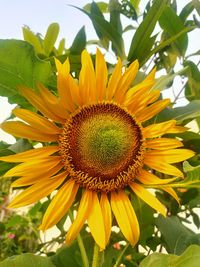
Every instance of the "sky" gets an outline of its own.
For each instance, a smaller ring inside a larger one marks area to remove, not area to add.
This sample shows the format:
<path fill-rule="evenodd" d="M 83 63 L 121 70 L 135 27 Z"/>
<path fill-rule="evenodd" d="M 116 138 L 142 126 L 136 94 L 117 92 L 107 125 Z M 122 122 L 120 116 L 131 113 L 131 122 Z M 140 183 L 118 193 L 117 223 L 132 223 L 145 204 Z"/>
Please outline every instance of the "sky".
<path fill-rule="evenodd" d="M 58 39 L 66 38 L 66 46 L 69 48 L 77 33 L 84 24 L 86 28 L 87 39 L 94 39 L 96 36 L 95 32 L 89 18 L 84 14 L 73 7 L 69 6 L 72 5 L 82 7 L 89 2 L 92 2 L 89 0 L 13 0 L 0 0 L 0 8 L 1 12 L 0 21 L 0 39 L 23 39 L 22 34 L 22 26 L 27 25 L 34 32 L 39 32 L 44 35 L 50 23 L 55 22 L 59 23 L 60 27 L 60 33 Z M 6 98 L 0 97 L 0 123 L 8 117 L 14 105 L 9 105 Z M 196 33 L 193 33 L 189 35 L 191 37 L 189 53 L 199 50 L 199 45 Z M 0 139 L 12 143 L 16 140 L 2 131 L 0 131 Z M 178 9 L 181 10 L 189 1 L 187 0 L 178 0 Z M 142 10 L 148 1 L 146 0 L 141 0 L 141 8 Z"/>

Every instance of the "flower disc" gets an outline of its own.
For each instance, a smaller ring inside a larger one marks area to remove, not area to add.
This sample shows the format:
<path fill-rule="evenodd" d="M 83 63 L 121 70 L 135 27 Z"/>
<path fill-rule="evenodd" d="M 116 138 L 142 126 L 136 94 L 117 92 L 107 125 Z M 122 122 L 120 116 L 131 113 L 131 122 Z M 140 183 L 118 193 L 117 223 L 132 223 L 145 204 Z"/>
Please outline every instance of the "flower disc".
<path fill-rule="evenodd" d="M 107 103 L 103 103 L 101 104 L 91 105 L 84 107 L 70 117 L 64 126 L 63 131 L 60 137 L 60 152 L 65 168 L 69 173 L 78 183 L 87 188 L 94 190 L 106 191 L 106 192 L 122 188 L 135 178 L 138 173 L 143 161 L 142 153 L 143 149 L 142 135 L 140 127 L 133 117 L 126 111 L 115 104 Z"/>

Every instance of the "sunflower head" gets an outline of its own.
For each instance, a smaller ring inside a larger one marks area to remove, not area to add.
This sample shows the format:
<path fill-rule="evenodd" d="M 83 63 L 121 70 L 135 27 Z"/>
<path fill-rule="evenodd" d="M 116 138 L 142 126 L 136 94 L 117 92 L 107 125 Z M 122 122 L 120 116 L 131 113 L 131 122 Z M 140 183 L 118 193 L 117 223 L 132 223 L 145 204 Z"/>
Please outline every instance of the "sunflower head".
<path fill-rule="evenodd" d="M 157 124 L 155 115 L 170 104 L 169 99 L 158 100 L 161 91 L 152 89 L 155 81 L 155 68 L 140 84 L 132 85 L 139 67 L 137 61 L 132 62 L 129 67 L 123 69 L 121 60 L 119 59 L 111 76 L 108 77 L 107 65 L 101 52 L 97 49 L 95 67 L 87 51 L 82 51 L 82 65 L 78 83 L 70 73 L 70 66 L 68 58 L 63 64 L 56 59 L 58 92 L 56 97 L 45 87 L 39 84 L 39 93 L 35 93 L 32 89 L 23 87 L 19 89 L 21 93 L 35 108 L 36 112 L 18 108 L 12 112 L 23 121 L 9 121 L 2 124 L 1 128 L 14 136 L 25 138 L 43 143 L 45 141 L 45 146 L 17 154 L 0 158 L 3 161 L 20 163 L 6 173 L 4 177 L 17 176 L 17 180 L 12 183 L 14 187 L 29 186 L 11 202 L 10 207 L 18 207 L 31 204 L 50 194 L 55 190 L 57 191 L 45 213 L 40 229 L 46 230 L 59 222 L 73 204 L 78 191 L 82 193 L 77 215 L 66 236 L 66 243 L 73 242 L 86 220 L 97 244 L 103 249 L 109 241 L 111 230 L 113 213 L 120 228 L 125 237 L 132 245 L 136 244 L 139 238 L 139 227 L 136 215 L 129 199 L 128 190 L 135 194 L 161 214 L 166 215 L 166 209 L 155 196 L 144 187 L 158 185 L 179 201 L 177 194 L 170 185 L 177 177 L 183 177 L 183 173 L 174 164 L 187 159 L 194 155 L 192 151 L 185 149 L 180 149 L 183 145 L 180 140 L 164 137 L 165 134 L 183 132 L 187 128 L 176 125 L 175 119 Z M 145 122 L 155 117 L 153 125 Z M 159 173 L 165 174 L 165 179 L 159 179 Z"/>

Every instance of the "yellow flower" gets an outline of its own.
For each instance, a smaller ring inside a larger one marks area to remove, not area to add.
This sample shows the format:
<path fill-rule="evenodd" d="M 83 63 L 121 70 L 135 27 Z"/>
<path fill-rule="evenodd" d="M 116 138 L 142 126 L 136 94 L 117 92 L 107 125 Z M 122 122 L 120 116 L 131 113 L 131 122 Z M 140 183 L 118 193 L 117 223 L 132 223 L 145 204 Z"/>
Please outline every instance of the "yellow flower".
<path fill-rule="evenodd" d="M 168 184 L 176 178 L 161 179 L 151 172 L 152 170 L 177 177 L 183 177 L 183 173 L 172 164 L 188 159 L 195 154 L 190 150 L 179 148 L 183 146 L 179 140 L 162 137 L 164 134 L 185 131 L 184 127 L 177 126 L 175 120 L 143 126 L 145 122 L 152 118 L 171 103 L 168 99 L 158 100 L 160 94 L 159 90 L 150 90 L 154 84 L 155 69 L 140 83 L 131 87 L 138 70 L 138 62 L 134 61 L 122 74 L 122 63 L 120 58 L 108 80 L 108 71 L 103 55 L 97 49 L 95 68 L 87 51 L 82 52 L 82 65 L 78 83 L 70 73 L 70 65 L 68 59 L 62 64 L 56 59 L 58 96 L 54 95 L 42 85 L 38 85 L 39 93 L 25 87 L 20 89 L 21 94 L 38 110 L 40 115 L 28 110 L 17 108 L 12 112 L 23 121 L 9 121 L 2 124 L 1 128 L 12 135 L 41 142 L 48 142 L 47 146 L 5 157 L 1 157 L 2 161 L 21 163 L 7 172 L 4 176 L 9 177 L 14 176 L 19 177 L 11 186 L 16 187 L 29 186 L 11 202 L 10 207 L 15 208 L 31 204 L 50 194 L 58 188 L 57 194 L 53 198 L 47 209 L 40 227 L 43 231 L 57 224 L 73 204 L 77 202 L 76 197 L 78 190 L 81 194 L 81 199 L 78 205 L 77 215 L 66 236 L 66 243 L 71 243 L 77 236 L 86 220 L 94 239 L 101 249 L 104 249 L 110 238 L 113 213 L 120 228 L 126 239 L 134 246 L 138 241 L 140 232 L 136 215 L 129 199 L 129 193 L 134 193 L 158 212 L 165 216 L 166 210 L 156 197 L 147 190 L 144 186 Z M 179 201 L 175 191 L 170 187 L 162 188 Z"/>

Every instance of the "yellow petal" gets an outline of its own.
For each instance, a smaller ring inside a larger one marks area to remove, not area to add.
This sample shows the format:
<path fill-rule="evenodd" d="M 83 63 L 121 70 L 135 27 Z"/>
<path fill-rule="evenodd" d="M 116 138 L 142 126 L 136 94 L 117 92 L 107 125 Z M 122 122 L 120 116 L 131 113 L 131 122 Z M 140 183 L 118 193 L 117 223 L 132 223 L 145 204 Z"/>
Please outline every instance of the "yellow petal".
<path fill-rule="evenodd" d="M 188 149 L 171 149 L 167 150 L 155 150 L 147 151 L 145 156 L 149 158 L 151 158 L 151 160 L 158 161 L 156 162 L 163 161 L 169 163 L 176 163 L 181 162 L 185 160 L 194 156 L 195 154 L 194 152 Z"/>
<path fill-rule="evenodd" d="M 174 126 L 174 127 L 170 129 L 169 133 L 182 133 L 187 131 L 188 130 L 190 129 L 188 127 L 180 126 Z"/>
<path fill-rule="evenodd" d="M 160 136 L 167 133 L 176 125 L 176 121 L 174 120 L 170 120 L 168 121 L 151 125 L 147 126 L 148 127 L 143 128 L 142 133 L 143 131 L 143 137 L 146 138 L 152 138 Z"/>
<path fill-rule="evenodd" d="M 61 162 L 61 160 L 60 156 L 51 156 L 46 158 L 35 159 L 22 163 L 14 167 L 4 174 L 4 177 L 21 176 L 22 176 L 33 173 L 36 175 L 38 173 L 43 172 L 41 171 L 49 168 L 52 166 L 55 166 Z"/>
<path fill-rule="evenodd" d="M 82 100 L 81 100 L 79 87 L 76 81 L 74 81 L 76 80 L 72 78 L 70 74 L 68 77 L 68 86 L 69 86 L 72 98 L 72 102 L 74 103 L 75 107 L 79 107 L 82 106 Z"/>
<path fill-rule="evenodd" d="M 1 124 L 1 129 L 2 129 L 8 133 L 16 137 L 19 137 L 33 140 L 37 141 L 46 142 L 57 141 L 58 139 L 58 134 L 53 134 L 43 133 L 26 124 L 22 122 L 16 121 L 9 121 Z"/>
<path fill-rule="evenodd" d="M 50 111 L 48 107 L 40 96 L 33 91 L 32 89 L 24 87 L 23 88 L 22 86 L 18 88 L 19 91 L 32 105 L 45 116 L 52 120 L 57 122 L 62 123 L 64 122 L 63 119 L 58 116 Z"/>
<path fill-rule="evenodd" d="M 58 116 L 64 121 L 69 117 L 69 113 L 68 113 L 67 109 L 73 112 L 74 110 L 72 103 L 72 100 L 67 98 L 65 99 L 65 103 L 70 103 L 70 107 L 72 108 L 69 108 L 69 106 L 63 106 L 60 100 L 54 95 L 46 88 L 41 84 L 38 84 L 39 92 L 40 90 L 41 97 L 48 108 L 51 112 L 57 116 Z M 68 88 L 68 85 L 67 84 L 64 86 Z"/>
<path fill-rule="evenodd" d="M 9 162 L 23 162 L 28 161 L 32 159 L 39 158 L 45 158 L 50 155 L 56 153 L 59 149 L 59 147 L 57 146 L 49 146 L 47 147 L 37 148 L 27 151 L 12 155 L 0 157 L 1 162 L 2 161 Z"/>
<path fill-rule="evenodd" d="M 129 67 L 127 68 L 120 81 L 117 87 L 117 89 L 114 95 L 114 97 L 115 101 L 121 104 L 124 102 L 125 98 L 125 94 L 131 85 L 135 78 L 137 74 L 139 66 L 139 63 L 136 59 L 135 61 L 131 63 Z"/>
<path fill-rule="evenodd" d="M 122 232 L 125 237 L 131 244 L 133 246 L 138 242 L 139 238 L 139 234 L 140 234 L 138 221 L 130 201 L 124 191 L 121 191 L 118 193 L 114 192 L 111 192 L 111 204 L 112 210 L 114 214 L 118 224 Z"/>
<path fill-rule="evenodd" d="M 154 90 L 152 91 L 151 91 L 147 97 L 147 105 L 153 103 L 154 102 L 159 98 L 160 94 L 160 90 Z"/>
<path fill-rule="evenodd" d="M 77 185 L 74 180 L 70 179 L 71 180 L 67 181 L 57 193 L 49 205 L 44 215 L 40 229 L 44 231 L 58 223 L 62 218 L 68 211 L 74 201 L 76 195 L 79 187 L 78 183 Z"/>
<path fill-rule="evenodd" d="M 31 126 L 36 129 L 39 129 L 39 131 L 50 134 L 59 134 L 61 133 L 61 129 L 57 127 L 54 123 L 51 122 L 47 119 L 31 111 L 24 109 L 15 108 L 12 112 L 14 115 L 28 123 Z"/>
<path fill-rule="evenodd" d="M 75 220 L 69 229 L 67 234 L 66 237 L 66 241 L 67 245 L 70 245 L 72 241 L 76 238 L 84 224 L 88 217 L 91 211 L 91 205 L 93 197 L 92 191 L 86 190 L 82 196 L 78 210 Z"/>
<path fill-rule="evenodd" d="M 16 197 L 15 196 L 14 200 L 10 203 L 9 208 L 16 208 L 28 205 L 33 203 L 43 198 L 52 193 L 66 178 L 66 174 L 67 173 L 63 172 L 47 180 L 46 179 L 39 182 L 31 186 Z"/>
<path fill-rule="evenodd" d="M 84 50 L 81 55 L 82 68 L 81 69 L 79 77 L 80 95 L 83 100 L 83 103 L 86 104 L 97 101 L 96 81 L 95 73 L 94 68 L 90 54 L 85 50 Z"/>
<path fill-rule="evenodd" d="M 120 58 L 119 57 L 118 62 L 115 67 L 113 72 L 109 80 L 107 89 L 106 100 L 112 100 L 112 99 L 114 95 L 120 80 L 122 75 L 122 63 Z"/>
<path fill-rule="evenodd" d="M 141 111 L 137 113 L 135 113 L 136 116 L 138 121 L 143 122 L 150 119 L 161 111 L 165 108 L 170 104 L 170 100 L 169 99 L 166 99 L 158 101 L 151 105 L 143 109 L 141 113 Z"/>
<path fill-rule="evenodd" d="M 147 157 L 144 158 L 144 163 L 151 168 L 160 172 L 163 173 L 179 177 L 184 177 L 182 172 L 177 168 L 167 163 L 162 160 L 156 161 L 152 158 L 147 156 Z"/>
<path fill-rule="evenodd" d="M 166 216 L 166 209 L 162 203 L 161 205 L 161 203 L 157 198 L 144 188 L 138 184 L 134 183 L 129 184 L 129 185 L 135 194 L 140 198 L 154 209 L 160 213 L 164 216 Z"/>
<path fill-rule="evenodd" d="M 105 249 L 106 244 L 105 241 L 105 229 L 104 222 L 101 209 L 98 198 L 97 193 L 92 191 L 93 197 L 91 204 L 91 208 L 87 221 L 92 235 L 96 243 L 97 243 L 101 250 Z"/>
<path fill-rule="evenodd" d="M 157 139 L 147 140 L 145 143 L 145 147 L 153 149 L 162 150 L 170 149 L 174 148 L 181 147 L 183 146 L 182 142 L 176 139 L 170 138 L 155 138 Z"/>
<path fill-rule="evenodd" d="M 55 57 L 55 62 L 58 73 L 57 78 L 57 83 L 58 93 L 60 97 L 60 101 L 59 102 L 61 106 L 72 112 L 74 111 L 74 106 L 73 104 L 71 92 L 69 86 L 69 78 L 70 68 L 69 59 L 67 58 L 63 64 L 58 60 Z"/>
<path fill-rule="evenodd" d="M 37 172 L 24 174 L 24 176 L 14 181 L 11 185 L 11 187 L 21 187 L 31 185 L 39 182 L 42 180 L 48 179 L 52 176 L 57 174 L 63 167 L 63 165 L 62 164 L 58 164 L 55 166 L 53 165 L 49 168 L 44 170 L 40 170 L 40 171 L 38 174 Z"/>
<path fill-rule="evenodd" d="M 111 232 L 112 223 L 112 219 L 110 203 L 109 202 L 106 194 L 104 193 L 102 193 L 101 196 L 100 204 L 102 212 L 104 222 L 105 230 L 105 240 L 106 246 L 109 241 Z"/>
<path fill-rule="evenodd" d="M 165 184 L 170 183 L 177 179 L 178 178 L 162 179 L 161 179 L 156 176 L 148 171 L 144 170 L 141 170 L 141 171 L 137 178 L 141 183 L 149 185 L 154 184 L 154 185 L 161 184 Z"/>
<path fill-rule="evenodd" d="M 95 68 L 96 76 L 96 88 L 98 96 L 98 101 L 101 101 L 106 98 L 105 97 L 107 81 L 108 74 L 107 67 L 104 57 L 100 51 L 101 50 L 97 49 L 96 56 L 96 65 L 95 63 L 96 69 Z"/>
<path fill-rule="evenodd" d="M 144 80 L 145 81 L 149 81 L 150 80 L 155 81 L 156 68 L 155 66 L 152 70 L 147 76 Z"/>
<path fill-rule="evenodd" d="M 136 104 L 137 106 L 140 105 L 140 101 L 145 102 L 144 99 L 144 94 L 149 93 L 149 91 L 154 84 L 154 82 L 152 81 L 148 81 L 146 82 L 142 82 L 134 86 L 127 91 L 125 98 L 124 105 L 125 105 L 132 110 L 134 109 L 130 107 L 134 106 Z"/>
<path fill-rule="evenodd" d="M 176 200 L 179 205 L 180 205 L 180 200 L 174 189 L 170 187 L 165 187 L 161 189 L 165 191 L 168 193 Z"/>

